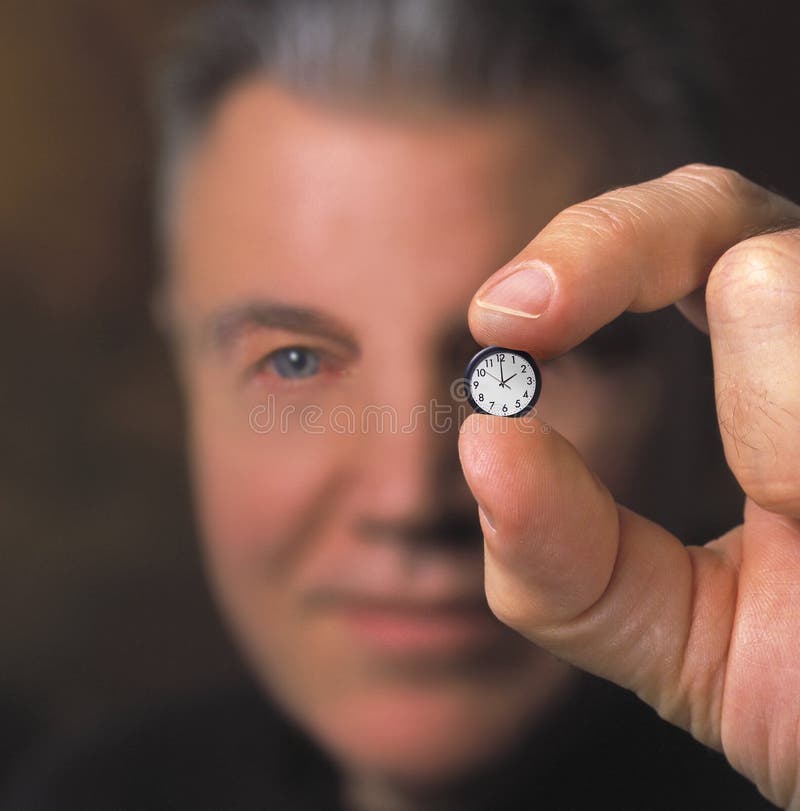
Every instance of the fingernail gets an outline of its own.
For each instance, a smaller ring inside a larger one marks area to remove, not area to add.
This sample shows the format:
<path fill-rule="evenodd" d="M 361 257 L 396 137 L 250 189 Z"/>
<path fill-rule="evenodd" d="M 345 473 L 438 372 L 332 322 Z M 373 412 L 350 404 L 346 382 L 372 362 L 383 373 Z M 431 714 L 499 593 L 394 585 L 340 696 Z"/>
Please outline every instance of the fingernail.
<path fill-rule="evenodd" d="M 538 318 L 545 312 L 552 298 L 554 287 L 552 272 L 540 263 L 523 264 L 482 293 L 476 300 L 476 304 L 485 309 L 525 318 Z"/>
<path fill-rule="evenodd" d="M 479 514 L 483 520 L 493 532 L 497 530 L 492 519 L 483 506 L 479 504 L 478 506 Z"/>

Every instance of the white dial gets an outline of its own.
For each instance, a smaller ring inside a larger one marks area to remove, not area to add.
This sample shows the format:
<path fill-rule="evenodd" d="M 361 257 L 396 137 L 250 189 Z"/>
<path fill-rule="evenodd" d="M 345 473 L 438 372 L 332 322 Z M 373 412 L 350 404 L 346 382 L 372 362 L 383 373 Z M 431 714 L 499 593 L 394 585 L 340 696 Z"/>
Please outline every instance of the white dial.
<path fill-rule="evenodd" d="M 477 411 L 498 416 L 519 417 L 531 410 L 539 397 L 541 386 L 541 374 L 533 358 L 526 352 L 495 346 L 490 346 L 483 349 L 472 358 L 467 367 L 465 376 L 469 387 L 469 401 Z"/>

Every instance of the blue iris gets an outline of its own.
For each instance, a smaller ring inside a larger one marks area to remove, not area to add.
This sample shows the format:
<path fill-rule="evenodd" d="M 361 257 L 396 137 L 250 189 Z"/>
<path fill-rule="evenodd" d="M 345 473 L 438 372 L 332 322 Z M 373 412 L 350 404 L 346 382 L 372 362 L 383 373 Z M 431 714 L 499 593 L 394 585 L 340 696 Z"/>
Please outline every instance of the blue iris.
<path fill-rule="evenodd" d="M 285 378 L 302 378 L 312 376 L 318 372 L 320 364 L 319 355 L 311 350 L 301 347 L 288 347 L 272 353 L 271 360 L 273 368 L 278 375 Z"/>

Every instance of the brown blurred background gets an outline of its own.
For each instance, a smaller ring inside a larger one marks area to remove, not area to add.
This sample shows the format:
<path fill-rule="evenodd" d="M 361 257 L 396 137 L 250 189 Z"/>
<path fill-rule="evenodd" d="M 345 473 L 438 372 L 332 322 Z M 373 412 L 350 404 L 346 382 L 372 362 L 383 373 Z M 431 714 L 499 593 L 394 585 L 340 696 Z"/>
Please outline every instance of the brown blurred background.
<path fill-rule="evenodd" d="M 16 755 L 41 734 L 88 724 L 175 693 L 203 688 L 239 673 L 240 665 L 223 632 L 206 591 L 196 546 L 185 473 L 180 403 L 166 353 L 148 318 L 148 297 L 157 264 L 150 219 L 152 168 L 155 146 L 149 98 L 153 63 L 176 19 L 199 3 L 194 0 L 0 0 L 0 371 L 0 743 L 0 779 Z M 725 67 L 722 161 L 800 201 L 800 101 L 798 97 L 800 9 L 796 0 L 753 3 L 701 0 L 709 15 L 709 35 Z"/>

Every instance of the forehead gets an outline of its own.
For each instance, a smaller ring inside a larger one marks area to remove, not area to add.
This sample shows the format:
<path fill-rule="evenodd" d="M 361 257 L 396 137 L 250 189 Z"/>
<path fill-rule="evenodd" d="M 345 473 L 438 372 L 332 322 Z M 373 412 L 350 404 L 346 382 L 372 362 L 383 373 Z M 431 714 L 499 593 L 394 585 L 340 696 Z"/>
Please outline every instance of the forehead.
<path fill-rule="evenodd" d="M 366 112 L 299 98 L 265 79 L 252 79 L 235 87 L 221 103 L 202 141 L 189 156 L 176 198 L 172 271 L 179 302 L 190 312 L 260 293 L 302 299 L 305 304 L 326 305 L 349 290 L 353 296 L 390 296 L 399 308 L 412 293 L 414 279 L 425 280 L 427 303 L 450 291 L 457 307 L 504 260 L 521 247 L 556 211 L 584 195 L 596 168 L 593 146 L 582 138 L 575 108 L 551 97 L 529 111 L 496 109 L 441 111 Z"/>

